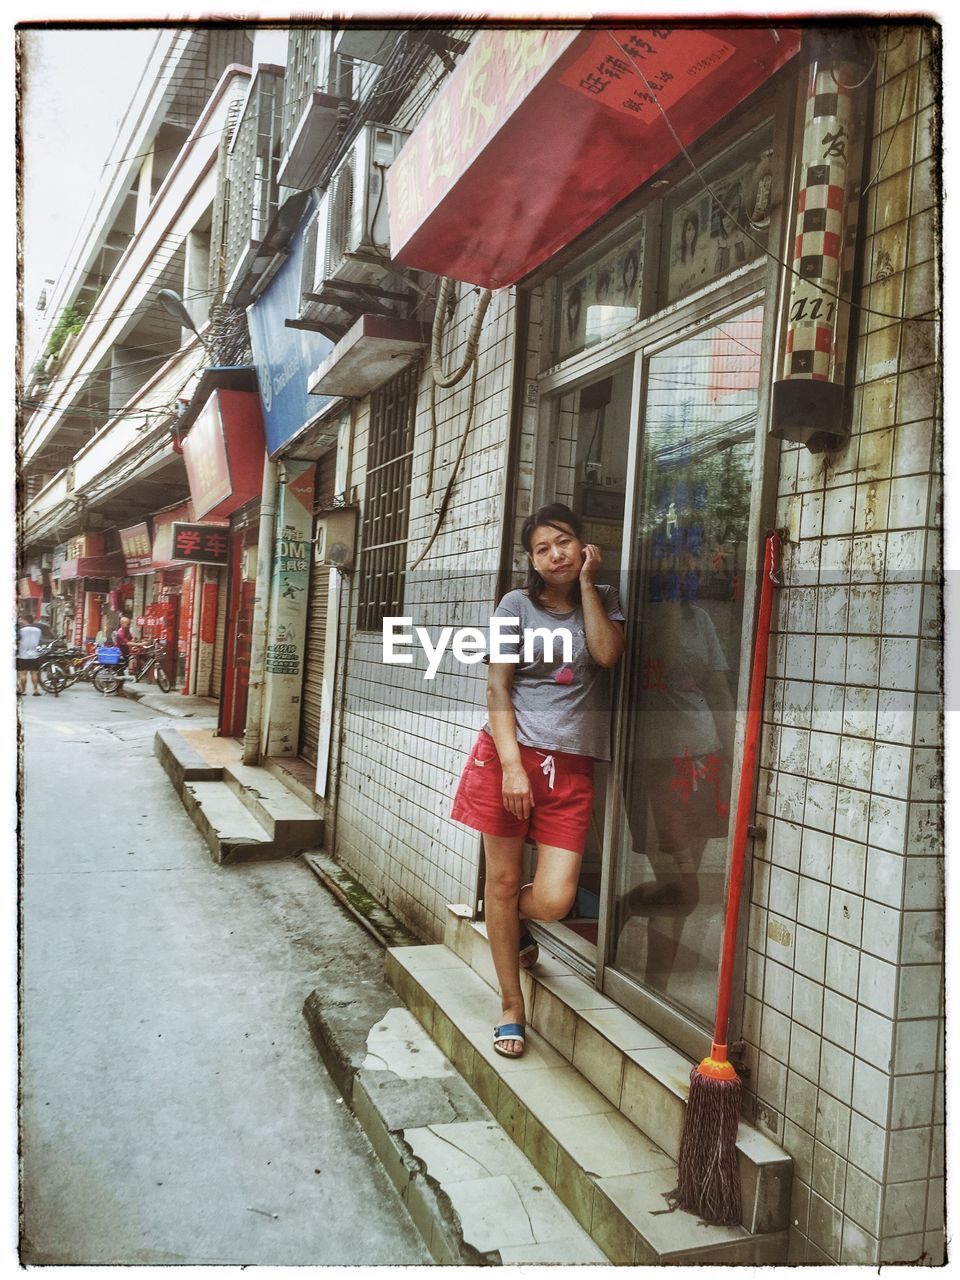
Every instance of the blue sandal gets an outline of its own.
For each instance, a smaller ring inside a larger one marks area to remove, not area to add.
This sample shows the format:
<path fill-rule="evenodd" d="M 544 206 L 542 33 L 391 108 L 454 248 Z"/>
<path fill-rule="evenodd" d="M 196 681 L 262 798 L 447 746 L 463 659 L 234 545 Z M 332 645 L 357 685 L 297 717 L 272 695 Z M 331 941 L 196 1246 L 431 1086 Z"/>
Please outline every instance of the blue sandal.
<path fill-rule="evenodd" d="M 529 969 L 537 963 L 539 958 L 539 946 L 529 932 L 524 930 L 521 934 L 519 940 L 519 961 L 522 968 Z"/>
<path fill-rule="evenodd" d="M 519 1058 L 523 1052 L 523 1047 L 517 1052 L 508 1051 L 500 1047 L 502 1044 L 512 1041 L 520 1041 L 522 1047 L 525 1043 L 525 1027 L 521 1024 L 511 1023 L 501 1025 L 494 1028 L 494 1037 L 493 1046 L 496 1053 L 508 1058 Z"/>

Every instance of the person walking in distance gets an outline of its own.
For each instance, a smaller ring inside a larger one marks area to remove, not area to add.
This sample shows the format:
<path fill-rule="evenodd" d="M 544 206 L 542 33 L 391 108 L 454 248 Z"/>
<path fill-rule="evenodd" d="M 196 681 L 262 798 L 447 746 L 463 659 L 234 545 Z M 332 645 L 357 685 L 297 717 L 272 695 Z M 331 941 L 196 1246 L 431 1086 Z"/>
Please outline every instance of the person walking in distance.
<path fill-rule="evenodd" d="M 40 696 L 39 675 L 39 647 L 42 637 L 41 629 L 31 617 L 24 615 L 19 622 L 16 665 L 18 676 L 20 696 L 26 692 L 27 673 L 30 673 L 34 696 Z"/>
<path fill-rule="evenodd" d="M 611 669 L 620 660 L 624 646 L 624 618 L 615 588 L 595 583 L 602 559 L 598 546 L 584 542 L 581 521 L 567 506 L 557 503 L 543 507 L 525 520 L 520 537 L 529 562 L 526 588 L 507 592 L 493 616 L 516 623 L 517 661 L 490 661 L 487 692 L 488 715 L 462 773 L 450 816 L 482 833 L 486 873 L 484 899 L 487 932 L 501 993 L 502 1023 L 494 1029 L 494 1049 L 503 1056 L 519 1057 L 524 1051 L 525 1015 L 519 968 L 537 962 L 537 945 L 521 926 L 521 919 L 561 920 L 573 905 L 592 811 L 594 761 L 610 759 Z M 534 881 L 521 885 L 524 841 L 537 845 Z M 564 654 L 559 639 L 568 634 L 569 652 Z"/>

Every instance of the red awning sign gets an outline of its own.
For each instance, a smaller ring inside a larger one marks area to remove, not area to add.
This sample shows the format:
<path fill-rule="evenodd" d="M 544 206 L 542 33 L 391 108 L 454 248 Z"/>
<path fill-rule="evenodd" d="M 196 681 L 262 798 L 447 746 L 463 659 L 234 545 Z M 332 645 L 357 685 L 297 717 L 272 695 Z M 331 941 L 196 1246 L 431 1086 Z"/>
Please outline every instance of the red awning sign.
<path fill-rule="evenodd" d="M 387 173 L 392 257 L 412 267 L 493 289 L 513 284 L 572 241 L 678 154 L 676 136 L 688 147 L 788 61 L 800 48 L 800 31 L 763 24 L 754 27 L 566 29 L 486 29 L 479 33 Z M 672 129 L 666 126 L 660 107 L 668 113 Z"/>

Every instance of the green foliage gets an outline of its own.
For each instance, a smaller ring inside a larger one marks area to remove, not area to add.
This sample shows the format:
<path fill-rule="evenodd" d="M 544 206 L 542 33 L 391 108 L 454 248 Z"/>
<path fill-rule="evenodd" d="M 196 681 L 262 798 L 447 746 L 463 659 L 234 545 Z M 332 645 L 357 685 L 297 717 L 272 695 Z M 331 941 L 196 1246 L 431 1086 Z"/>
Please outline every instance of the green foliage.
<path fill-rule="evenodd" d="M 46 352 L 47 357 L 58 355 L 60 351 L 70 336 L 80 331 L 84 321 L 84 315 L 77 307 L 69 306 L 63 310 L 51 335 Z"/>

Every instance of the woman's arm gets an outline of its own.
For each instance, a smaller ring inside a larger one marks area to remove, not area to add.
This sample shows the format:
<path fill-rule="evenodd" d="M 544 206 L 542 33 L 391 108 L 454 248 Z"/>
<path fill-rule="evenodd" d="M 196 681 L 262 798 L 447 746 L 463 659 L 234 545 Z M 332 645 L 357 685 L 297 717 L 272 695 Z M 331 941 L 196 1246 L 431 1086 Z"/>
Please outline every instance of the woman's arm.
<path fill-rule="evenodd" d="M 517 818 L 528 819 L 533 804 L 531 787 L 521 761 L 516 731 L 516 719 L 511 697 L 511 691 L 515 666 L 510 663 L 489 663 L 487 701 L 490 730 L 496 746 L 503 773 L 502 797 L 505 809 Z"/>
<path fill-rule="evenodd" d="M 614 667 L 622 655 L 625 643 L 623 624 L 610 619 L 606 612 L 593 576 L 601 566 L 601 553 L 595 544 L 586 544 L 584 562 L 580 575 L 581 599 L 587 647 L 595 662 L 604 667 Z"/>

